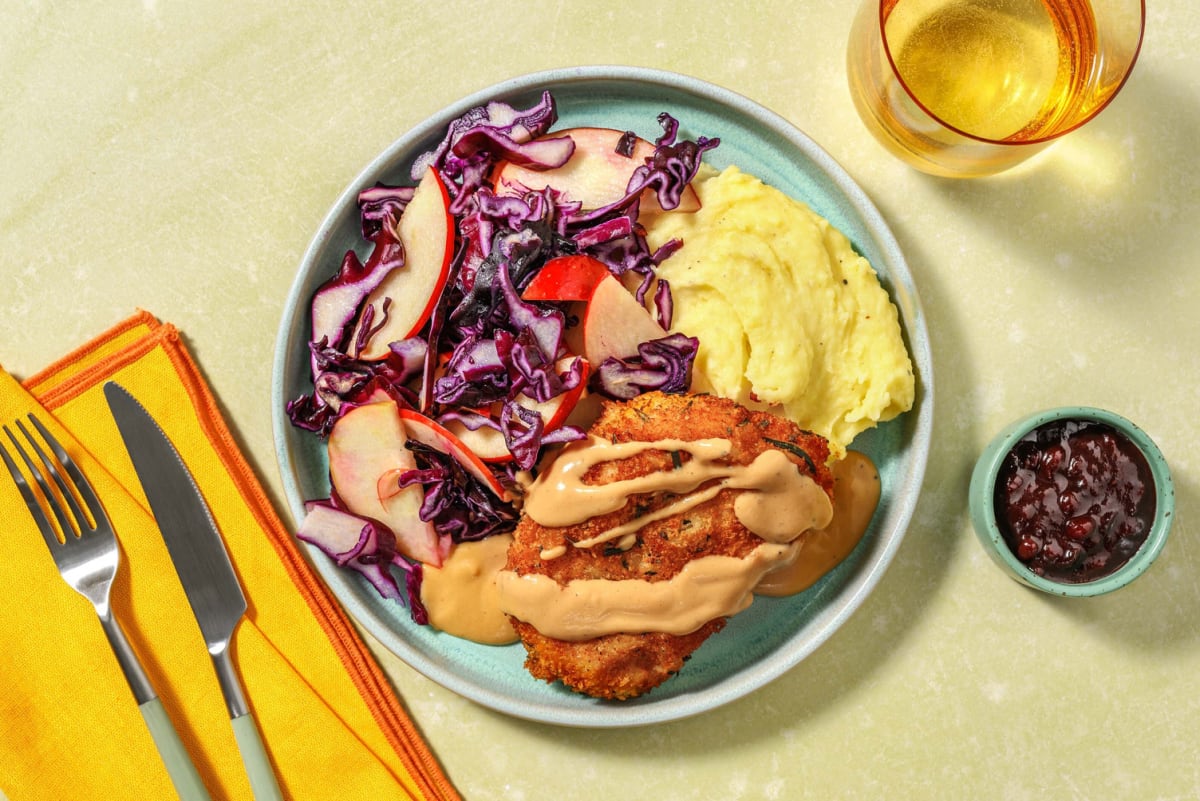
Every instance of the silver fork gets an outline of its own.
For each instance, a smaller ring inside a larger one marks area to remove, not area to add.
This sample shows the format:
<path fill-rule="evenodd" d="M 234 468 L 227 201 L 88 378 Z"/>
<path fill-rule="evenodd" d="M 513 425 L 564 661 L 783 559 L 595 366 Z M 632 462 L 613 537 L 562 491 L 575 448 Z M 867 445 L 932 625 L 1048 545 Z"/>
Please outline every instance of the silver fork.
<path fill-rule="evenodd" d="M 36 417 L 30 413 L 28 420 L 52 452 L 57 462 L 49 457 L 38 441 L 19 419 L 14 424 L 40 463 L 40 469 L 10 427 L 4 424 L 4 432 L 40 490 L 42 498 L 54 516 L 64 537 L 61 541 L 32 486 L 1 442 L 0 453 L 37 525 L 65 582 L 92 603 L 178 794 L 182 799 L 207 801 L 210 797 L 154 689 L 110 606 L 110 589 L 119 567 L 120 554 L 113 528 L 90 483 L 62 446 Z M 47 475 L 57 488 L 57 494 L 51 489 Z M 87 508 L 87 516 L 80 506 L 77 496 Z M 59 464 L 70 479 L 65 478 Z"/>

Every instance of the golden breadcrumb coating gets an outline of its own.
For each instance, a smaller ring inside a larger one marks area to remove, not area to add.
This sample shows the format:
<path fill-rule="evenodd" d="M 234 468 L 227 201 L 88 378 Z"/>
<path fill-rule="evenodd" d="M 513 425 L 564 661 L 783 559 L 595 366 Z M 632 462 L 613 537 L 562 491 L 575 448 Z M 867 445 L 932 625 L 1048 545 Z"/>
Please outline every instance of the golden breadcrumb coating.
<path fill-rule="evenodd" d="M 579 542 L 667 505 L 681 496 L 667 492 L 632 494 L 623 509 L 568 527 L 546 527 L 526 516 L 520 522 L 508 552 L 506 568 L 519 574 L 545 574 L 563 585 L 574 579 L 643 579 L 651 582 L 672 579 L 689 561 L 712 554 L 742 558 L 764 541 L 741 524 L 734 511 L 734 499 L 741 490 L 727 489 L 682 513 L 648 523 L 639 530 L 636 545 L 623 552 L 610 543 L 588 548 L 569 547 L 559 558 L 543 559 L 541 553 L 566 541 Z M 607 401 L 589 433 L 615 443 L 722 438 L 731 441 L 731 453 L 720 463 L 747 466 L 764 450 L 781 449 L 800 469 L 832 496 L 832 476 L 828 467 L 828 441 L 780 417 L 749 410 L 735 402 L 709 395 L 672 395 L 654 391 L 624 402 Z M 527 652 L 526 667 L 533 676 L 549 681 L 560 680 L 570 689 L 603 699 L 627 699 L 641 695 L 671 677 L 706 639 L 725 625 L 721 617 L 684 636 L 656 632 L 607 635 L 578 643 L 543 636 L 531 624 L 512 619 Z M 647 449 L 627 458 L 596 464 L 584 476 L 585 483 L 601 484 L 673 469 L 676 459 L 688 460 L 689 454 Z"/>

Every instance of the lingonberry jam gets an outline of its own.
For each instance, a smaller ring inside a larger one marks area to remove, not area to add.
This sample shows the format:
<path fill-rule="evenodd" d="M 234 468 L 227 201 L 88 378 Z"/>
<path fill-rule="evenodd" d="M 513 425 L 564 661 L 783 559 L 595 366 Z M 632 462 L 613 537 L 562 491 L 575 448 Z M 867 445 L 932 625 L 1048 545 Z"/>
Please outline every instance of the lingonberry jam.
<path fill-rule="evenodd" d="M 1005 457 L 997 478 L 994 501 L 997 521 L 1010 549 L 1034 574 L 1065 583 L 1084 583 L 1109 575 L 1129 560 L 1147 538 L 1155 511 L 1156 500 L 1150 469 L 1143 455 L 1127 438 L 1109 426 L 1091 421 L 1063 420 L 1047 423 L 1024 436 Z"/>

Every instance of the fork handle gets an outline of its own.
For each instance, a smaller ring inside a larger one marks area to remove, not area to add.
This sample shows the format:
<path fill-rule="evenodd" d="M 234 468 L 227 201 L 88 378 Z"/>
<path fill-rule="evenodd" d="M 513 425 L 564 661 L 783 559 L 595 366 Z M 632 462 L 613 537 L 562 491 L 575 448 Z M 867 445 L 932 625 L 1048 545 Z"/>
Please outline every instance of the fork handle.
<path fill-rule="evenodd" d="M 171 780 L 181 801 L 210 801 L 210 796 L 178 734 L 117 619 L 107 609 L 98 612 L 102 627 L 133 694 L 141 713 Z"/>
<path fill-rule="evenodd" d="M 118 621 L 109 610 L 97 610 L 104 631 L 133 694 L 139 706 L 157 698 L 157 694 Z"/>
<path fill-rule="evenodd" d="M 161 701 L 157 697 L 140 705 L 139 708 L 150 732 L 176 791 L 181 801 L 210 801 L 210 796 L 177 732 L 166 713 Z"/>

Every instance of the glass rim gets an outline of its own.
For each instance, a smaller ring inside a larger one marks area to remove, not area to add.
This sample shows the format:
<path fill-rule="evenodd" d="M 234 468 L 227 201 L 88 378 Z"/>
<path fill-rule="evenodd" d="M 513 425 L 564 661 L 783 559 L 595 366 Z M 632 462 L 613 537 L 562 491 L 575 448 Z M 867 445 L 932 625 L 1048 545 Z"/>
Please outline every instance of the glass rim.
<path fill-rule="evenodd" d="M 1118 96 L 1131 75 L 1134 67 L 1138 60 L 1144 39 L 1146 13 L 1145 0 L 1139 0 L 1140 11 L 1137 40 L 1123 74 L 1106 99 L 1094 108 L 1085 116 L 1071 125 L 1048 135 L 1020 141 L 990 138 L 968 132 L 947 122 L 918 99 L 902 75 L 895 61 L 885 31 L 885 7 L 889 12 L 903 0 L 879 0 L 877 24 L 881 44 L 892 73 L 908 98 L 920 108 L 923 113 L 945 129 L 966 138 L 983 144 L 1013 147 L 1042 145 L 1056 140 L 1090 122 Z"/>

